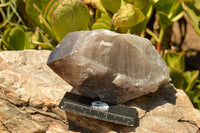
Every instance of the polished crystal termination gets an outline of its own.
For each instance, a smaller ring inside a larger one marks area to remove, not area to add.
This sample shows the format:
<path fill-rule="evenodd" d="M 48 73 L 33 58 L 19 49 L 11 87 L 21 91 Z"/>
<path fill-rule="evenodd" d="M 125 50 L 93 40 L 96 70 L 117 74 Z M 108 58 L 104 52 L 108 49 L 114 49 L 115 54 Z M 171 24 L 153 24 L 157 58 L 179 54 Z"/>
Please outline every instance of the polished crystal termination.
<path fill-rule="evenodd" d="M 169 70 L 164 61 L 149 40 L 135 35 L 127 34 L 122 34 L 116 33 L 106 30 L 94 30 L 92 31 L 80 31 L 69 33 L 54 50 L 50 55 L 47 64 L 61 77 L 76 89 L 83 95 L 91 97 L 98 97 L 100 100 L 115 103 L 123 103 L 140 96 L 156 91 L 158 87 L 164 85 L 170 81 Z"/>

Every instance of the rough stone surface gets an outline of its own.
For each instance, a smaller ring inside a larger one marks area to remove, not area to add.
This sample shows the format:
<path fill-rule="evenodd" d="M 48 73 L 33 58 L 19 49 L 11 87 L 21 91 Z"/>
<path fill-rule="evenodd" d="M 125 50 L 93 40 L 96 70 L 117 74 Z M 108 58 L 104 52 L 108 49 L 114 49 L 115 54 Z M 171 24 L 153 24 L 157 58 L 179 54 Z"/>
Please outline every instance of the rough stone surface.
<path fill-rule="evenodd" d="M 68 127 L 67 118 L 64 111 L 57 109 L 56 107 L 66 92 L 71 90 L 71 86 L 70 86 L 53 72 L 46 64 L 47 59 L 51 51 L 33 51 L 30 50 L 26 51 L 8 51 L 0 52 L 0 133 L 39 133 L 68 133 Z"/>
<path fill-rule="evenodd" d="M 158 87 L 169 82 L 170 80 L 169 74 L 169 70 L 165 63 L 150 41 L 144 38 L 138 36 L 127 34 L 120 34 L 116 33 L 106 30 L 95 30 L 93 31 L 80 31 L 71 33 L 66 36 L 62 41 L 54 50 L 50 55 L 48 61 L 48 65 L 61 77 L 80 92 L 81 94 L 92 97 L 98 97 L 102 100 L 114 103 L 123 103 L 128 101 L 131 99 L 156 91 Z"/>
<path fill-rule="evenodd" d="M 76 91 L 53 72 L 46 64 L 47 59 L 51 51 L 39 51 L 29 50 L 27 51 L 8 51 L 0 52 L 0 133 L 102 133 L 100 132 L 114 133 L 118 132 L 125 133 L 181 133 L 200 133 L 200 111 L 194 109 L 187 95 L 181 90 L 175 89 L 172 85 L 168 84 L 160 88 L 156 92 L 137 98 L 126 103 L 127 106 L 136 107 L 138 114 L 134 127 L 127 127 L 80 116 L 68 113 L 57 108 L 57 106 L 61 99 L 67 91 Z"/>
<path fill-rule="evenodd" d="M 138 116 L 135 123 L 134 127 L 123 126 L 97 120 L 90 118 L 88 118 L 70 113 L 68 113 L 68 119 L 72 120 L 79 123 L 81 125 L 90 129 L 94 132 L 102 133 L 112 131 L 112 133 L 116 132 L 129 133 L 200 133 L 200 111 L 193 108 L 193 106 L 190 101 L 188 97 L 182 90 L 176 89 L 170 84 L 168 84 L 158 89 L 159 90 L 154 93 L 144 96 L 137 98 L 126 103 L 126 105 L 132 107 L 136 108 L 138 112 Z"/>

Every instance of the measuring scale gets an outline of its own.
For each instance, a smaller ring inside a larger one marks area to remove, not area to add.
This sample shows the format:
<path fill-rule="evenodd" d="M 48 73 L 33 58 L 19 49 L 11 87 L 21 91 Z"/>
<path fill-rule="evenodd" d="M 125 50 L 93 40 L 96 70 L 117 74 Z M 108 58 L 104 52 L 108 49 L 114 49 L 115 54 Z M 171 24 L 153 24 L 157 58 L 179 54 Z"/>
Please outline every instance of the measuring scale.
<path fill-rule="evenodd" d="M 137 110 L 135 108 L 131 108 L 127 106 L 118 104 L 114 104 L 101 101 L 97 100 L 87 97 L 79 95 L 69 92 L 67 92 L 60 103 L 58 107 L 61 109 L 65 110 L 65 111 L 80 115 L 105 121 L 123 125 L 130 126 L 134 126 Z"/>

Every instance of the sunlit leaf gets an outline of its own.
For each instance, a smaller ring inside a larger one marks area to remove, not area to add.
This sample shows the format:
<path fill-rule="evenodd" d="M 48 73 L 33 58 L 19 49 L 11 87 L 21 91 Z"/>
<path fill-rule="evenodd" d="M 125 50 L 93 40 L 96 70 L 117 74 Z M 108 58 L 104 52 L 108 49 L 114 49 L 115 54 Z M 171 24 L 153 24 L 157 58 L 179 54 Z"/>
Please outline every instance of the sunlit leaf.
<path fill-rule="evenodd" d="M 131 27 L 141 22 L 145 19 L 145 17 L 141 11 L 133 5 L 132 4 L 129 4 L 122 6 L 117 13 L 115 13 L 112 19 L 113 21 L 114 26 L 115 24 L 115 29 L 117 29 L 119 27 Z"/>
<path fill-rule="evenodd" d="M 183 72 L 185 71 L 185 53 L 183 52 L 181 53 L 169 52 L 164 55 L 164 59 L 167 65 L 168 66 L 172 68 L 174 68 L 178 69 Z"/>
<path fill-rule="evenodd" d="M 183 8 L 186 12 L 190 18 L 191 23 L 194 29 L 199 36 L 200 34 L 200 11 L 196 8 L 192 2 L 182 2 L 182 6 Z"/>
<path fill-rule="evenodd" d="M 101 1 L 99 0 L 84 0 L 84 4 L 85 3 L 92 6 L 96 9 L 97 9 L 102 12 L 105 13 L 106 13 L 106 11 L 102 4 L 101 5 Z"/>
<path fill-rule="evenodd" d="M 105 29 L 109 30 L 111 28 L 109 26 L 102 22 L 97 22 L 93 24 L 92 28 L 93 30 L 98 29 Z"/>
<path fill-rule="evenodd" d="M 61 1 L 56 1 L 53 3 L 52 4 L 51 6 L 50 4 L 50 9 L 48 11 L 46 18 L 48 23 L 51 24 L 51 20 L 55 10 L 61 3 L 63 1 L 59 0 Z M 69 7 L 68 6 L 68 8 L 69 8 Z"/>
<path fill-rule="evenodd" d="M 155 5 L 156 9 L 158 13 L 160 25 L 165 29 L 170 26 L 176 21 L 177 21 L 182 17 L 184 12 L 183 11 L 181 4 L 178 0 L 159 0 Z"/>
<path fill-rule="evenodd" d="M 145 8 L 148 4 L 149 0 L 135 0 L 134 3 L 135 7 L 139 8 L 141 10 Z"/>
<path fill-rule="evenodd" d="M 142 11 L 145 16 L 144 22 L 143 20 L 141 23 L 140 23 L 132 27 L 131 30 L 134 34 L 140 35 L 142 31 L 146 28 L 147 24 L 149 21 L 152 15 L 153 11 L 153 9 L 154 9 L 152 4 L 149 3 L 149 4 L 146 8 L 145 7 Z"/>
<path fill-rule="evenodd" d="M 121 5 L 121 0 L 100 0 L 101 2 L 101 3 L 105 9 L 113 13 L 117 12 L 119 9 Z"/>
<path fill-rule="evenodd" d="M 37 46 L 31 42 L 31 38 L 33 34 L 34 33 L 30 31 L 25 33 L 27 37 L 26 48 L 27 49 L 33 49 Z"/>
<path fill-rule="evenodd" d="M 111 22 L 104 18 L 99 18 L 99 20 L 98 18 L 96 22 L 100 22 L 106 24 L 107 26 L 111 26 Z"/>
<path fill-rule="evenodd" d="M 19 27 L 15 27 L 11 29 L 10 29 L 4 33 L 4 40 L 8 45 L 11 50 L 22 50 L 26 49 L 27 37 L 23 29 Z"/>
<path fill-rule="evenodd" d="M 89 21 L 89 12 L 87 7 L 85 4 L 78 0 L 64 0 L 55 10 L 51 18 L 51 25 L 56 35 L 56 39 L 57 37 L 58 41 L 61 41 L 66 34 L 70 32 L 87 29 Z"/>
<path fill-rule="evenodd" d="M 48 2 L 51 0 L 26 0 L 26 12 L 28 15 L 40 28 L 51 36 L 53 37 L 55 36 L 53 32 L 52 33 L 52 29 L 47 22 L 43 17 L 43 14 L 45 10 L 46 7 L 47 9 Z"/>
<path fill-rule="evenodd" d="M 34 34 L 33 34 L 31 39 L 32 43 L 40 46 L 44 49 L 51 49 L 51 50 L 55 48 L 51 45 L 51 44 L 48 38 L 45 36 L 44 35 L 38 27 L 37 29 Z"/>
<path fill-rule="evenodd" d="M 194 6 L 199 10 L 200 10 L 200 0 L 194 0 L 195 2 Z"/>
<path fill-rule="evenodd" d="M 191 90 L 194 86 L 195 85 L 199 75 L 199 71 L 188 71 L 184 73 L 185 81 L 187 82 L 184 83 L 184 87 L 187 89 L 184 91 L 188 92 L 191 91 Z"/>

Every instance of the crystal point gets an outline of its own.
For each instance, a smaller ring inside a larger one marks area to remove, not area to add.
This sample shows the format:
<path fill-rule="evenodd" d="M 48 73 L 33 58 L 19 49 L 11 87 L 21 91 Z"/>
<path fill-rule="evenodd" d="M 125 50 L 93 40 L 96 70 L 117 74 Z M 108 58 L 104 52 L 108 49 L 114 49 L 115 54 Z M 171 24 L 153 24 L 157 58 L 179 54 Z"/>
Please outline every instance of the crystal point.
<path fill-rule="evenodd" d="M 80 31 L 69 33 L 53 51 L 50 55 L 47 63 L 50 68 L 71 85 L 76 89 L 83 95 L 94 97 L 98 97 L 104 101 L 116 103 L 123 103 L 140 96 L 156 91 L 158 87 L 167 83 L 170 81 L 169 70 L 164 61 L 160 55 L 156 50 L 149 40 L 135 35 L 127 34 L 121 34 L 106 30 L 94 30 L 92 31 Z"/>

